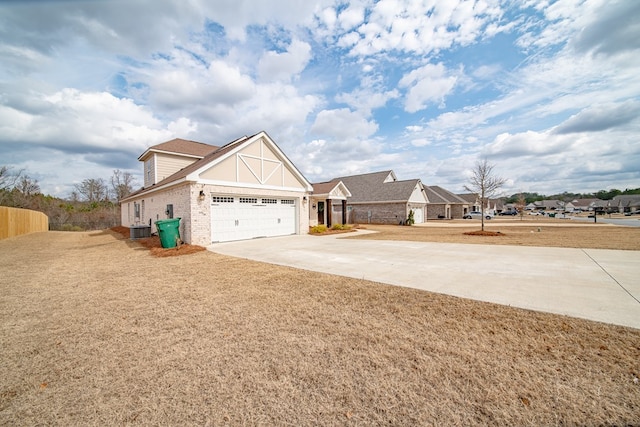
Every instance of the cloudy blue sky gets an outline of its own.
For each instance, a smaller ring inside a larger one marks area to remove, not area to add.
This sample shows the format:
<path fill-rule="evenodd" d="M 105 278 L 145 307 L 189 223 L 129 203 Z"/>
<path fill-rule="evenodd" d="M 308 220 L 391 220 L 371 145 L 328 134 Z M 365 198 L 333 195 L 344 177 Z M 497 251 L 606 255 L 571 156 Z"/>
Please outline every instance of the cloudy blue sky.
<path fill-rule="evenodd" d="M 24 0 L 0 2 L 0 164 L 23 170 L 38 181 L 44 193 L 68 197 L 73 185 L 86 178 L 109 178 L 114 168 L 129 171 L 140 177 L 142 170 L 136 159 L 148 146 L 177 137 L 218 145 L 265 129 L 308 179 L 314 183 L 345 175 L 392 169 L 400 179 L 421 178 L 426 185 L 437 185 L 461 193 L 476 160 L 485 158 L 496 165 L 496 173 L 508 179 L 504 194 L 527 191 L 549 194 L 561 191 L 583 192 L 640 187 L 640 1 L 632 0 L 463 0 L 356 0 L 262 0 Z"/>

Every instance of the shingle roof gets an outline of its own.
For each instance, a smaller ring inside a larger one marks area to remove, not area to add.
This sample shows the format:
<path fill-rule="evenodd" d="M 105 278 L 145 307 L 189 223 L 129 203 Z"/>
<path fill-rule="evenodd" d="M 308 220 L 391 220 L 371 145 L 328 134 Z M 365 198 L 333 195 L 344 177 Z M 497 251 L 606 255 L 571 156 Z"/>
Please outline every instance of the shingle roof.
<path fill-rule="evenodd" d="M 456 204 L 466 204 L 470 202 L 441 187 L 437 186 L 424 186 L 429 203 L 443 204 L 441 203 Z"/>
<path fill-rule="evenodd" d="M 478 199 L 478 195 L 474 193 L 466 193 L 462 194 L 457 194 L 457 197 L 461 198 L 463 200 L 468 203 L 475 203 Z"/>
<path fill-rule="evenodd" d="M 564 202 L 554 199 L 548 199 L 540 201 L 535 201 L 534 203 L 538 208 L 542 207 L 546 209 L 553 209 L 558 208 L 564 206 Z"/>
<path fill-rule="evenodd" d="M 177 138 L 172 140 L 149 147 L 147 151 L 160 151 L 202 157 L 218 149 L 219 147 L 195 141 L 194 141 Z"/>
<path fill-rule="evenodd" d="M 153 185 L 139 190 L 128 195 L 127 198 L 132 197 L 153 189 L 158 188 L 170 183 L 178 181 L 187 177 L 191 173 L 199 169 L 199 168 L 220 157 L 238 144 L 245 141 L 251 137 L 244 136 L 220 147 L 211 146 L 206 144 L 198 143 L 197 144 L 207 145 L 209 147 L 214 149 L 214 151 L 209 150 L 209 153 L 203 157 Z M 166 146 L 164 145 L 178 140 L 173 140 L 166 143 L 160 144 L 153 147 Z M 186 144 L 181 144 L 179 141 L 177 144 L 181 146 L 186 146 Z M 180 141 L 193 142 L 193 141 L 180 140 Z M 170 146 L 176 147 L 176 144 Z"/>
<path fill-rule="evenodd" d="M 342 181 L 353 195 L 349 199 L 349 203 L 368 202 L 408 201 L 416 185 L 420 182 L 418 179 L 384 182 L 387 177 L 393 172 L 389 170 L 379 172 L 350 176 L 336 178 L 331 181 Z"/>
<path fill-rule="evenodd" d="M 640 206 L 640 195 L 616 195 L 611 202 L 611 205 L 627 207 L 635 207 Z"/>
<path fill-rule="evenodd" d="M 337 184 L 341 181 L 339 180 L 333 180 L 331 181 L 319 183 L 313 183 L 312 185 L 314 194 L 327 194 L 332 190 L 334 189 Z"/>

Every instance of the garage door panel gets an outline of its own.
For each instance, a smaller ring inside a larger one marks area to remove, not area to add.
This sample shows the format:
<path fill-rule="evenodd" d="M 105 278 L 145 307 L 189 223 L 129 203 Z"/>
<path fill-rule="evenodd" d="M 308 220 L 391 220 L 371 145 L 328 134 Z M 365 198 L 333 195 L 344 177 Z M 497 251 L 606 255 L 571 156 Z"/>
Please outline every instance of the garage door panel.
<path fill-rule="evenodd" d="M 219 242 L 296 234 L 296 208 L 294 199 L 281 199 L 250 197 L 213 197 L 211 208 L 211 236 L 212 242 Z"/>

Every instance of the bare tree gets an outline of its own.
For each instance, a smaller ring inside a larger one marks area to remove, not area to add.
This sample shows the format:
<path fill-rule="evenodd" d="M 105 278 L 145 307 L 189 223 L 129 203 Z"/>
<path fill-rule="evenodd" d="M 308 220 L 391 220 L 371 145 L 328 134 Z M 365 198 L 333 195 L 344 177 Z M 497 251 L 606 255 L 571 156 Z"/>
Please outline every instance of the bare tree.
<path fill-rule="evenodd" d="M 503 186 L 506 180 L 500 177 L 494 176 L 493 172 L 494 166 L 485 159 L 477 162 L 473 170 L 469 185 L 464 187 L 466 191 L 476 194 L 480 201 L 482 214 L 481 219 L 482 229 L 484 232 L 485 207 L 486 203 L 491 196 L 493 196 L 498 189 Z"/>
<path fill-rule="evenodd" d="M 113 194 L 118 202 L 119 201 L 128 195 L 133 191 L 134 179 L 133 175 L 129 172 L 125 172 L 118 170 L 114 170 L 111 179 L 111 183 Z"/>
<path fill-rule="evenodd" d="M 37 204 L 37 200 L 36 195 L 40 194 L 40 188 L 38 182 L 27 175 L 23 175 L 14 186 L 14 187 L 11 193 L 12 197 L 12 205 L 15 207 L 32 209 L 34 204 Z"/>
<path fill-rule="evenodd" d="M 37 180 L 32 179 L 27 175 L 21 177 L 15 186 L 16 189 L 26 196 L 31 196 L 40 193 L 40 187 Z"/>
<path fill-rule="evenodd" d="M 74 186 L 79 196 L 90 203 L 103 201 L 107 199 L 108 194 L 108 190 L 106 184 L 102 178 L 94 179 L 84 179 L 80 184 L 75 184 Z"/>
<path fill-rule="evenodd" d="M 16 183 L 19 179 L 22 174 L 22 170 L 17 172 L 13 172 L 11 167 L 5 166 L 0 166 L 0 205 L 3 205 L 10 200 L 10 191 L 14 188 Z"/>
<path fill-rule="evenodd" d="M 518 210 L 518 214 L 522 222 L 524 215 L 526 207 L 526 200 L 524 195 L 522 192 L 518 194 L 518 197 L 516 203 L 516 209 Z"/>

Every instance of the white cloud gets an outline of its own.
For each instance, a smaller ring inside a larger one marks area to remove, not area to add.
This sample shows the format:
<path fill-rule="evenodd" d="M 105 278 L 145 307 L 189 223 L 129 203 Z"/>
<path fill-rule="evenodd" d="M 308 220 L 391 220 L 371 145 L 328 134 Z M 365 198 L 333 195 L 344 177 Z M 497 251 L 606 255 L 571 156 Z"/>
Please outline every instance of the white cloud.
<path fill-rule="evenodd" d="M 349 93 L 339 93 L 336 97 L 337 102 L 345 103 L 354 109 L 362 112 L 363 114 L 370 115 L 372 110 L 385 106 L 389 100 L 398 98 L 400 95 L 396 89 L 385 91 L 378 85 L 370 81 L 371 85 L 366 83 L 370 82 L 363 78 L 362 87 L 355 89 Z"/>
<path fill-rule="evenodd" d="M 65 89 L 50 95 L 33 94 L 39 101 L 48 104 L 47 110 L 40 114 L 26 114 L 13 111 L 15 115 L 21 116 L 23 120 L 9 121 L 11 116 L 0 115 L 0 122 L 6 136 L 14 140 L 18 139 L 35 143 L 61 147 L 68 146 L 80 150 L 111 150 L 119 148 L 130 149 L 131 145 L 142 148 L 145 144 L 171 135 L 161 122 L 143 107 L 136 105 L 131 99 L 119 99 L 108 93 L 90 92 L 86 93 L 73 89 Z"/>
<path fill-rule="evenodd" d="M 484 29 L 493 23 L 492 34 L 498 32 L 496 24 L 502 15 L 500 7 L 493 2 L 477 1 L 449 1 L 420 3 L 409 0 L 381 0 L 371 7 L 367 21 L 356 29 L 360 37 L 349 36 L 341 39 L 342 46 L 350 47 L 353 55 L 367 56 L 386 51 L 395 50 L 420 54 L 428 54 L 457 45 L 466 46 L 484 37 Z M 354 18 L 348 21 L 349 25 L 344 26 L 345 31 L 350 32 L 361 19 L 359 14 L 354 14 Z M 509 29 L 503 26 L 501 32 Z"/>
<path fill-rule="evenodd" d="M 206 68 L 201 64 L 185 67 L 179 62 L 166 63 L 162 62 L 159 67 L 157 73 L 153 73 L 149 81 L 152 93 L 152 101 L 166 107 L 177 109 L 196 104 L 219 104 L 234 105 L 252 97 L 256 91 L 255 84 L 249 76 L 242 73 L 238 67 L 223 60 L 215 60 Z"/>
<path fill-rule="evenodd" d="M 337 21 L 342 29 L 347 31 L 352 29 L 357 26 L 363 23 L 364 19 L 364 10 L 361 6 L 350 5 L 338 15 Z"/>
<path fill-rule="evenodd" d="M 333 138 L 341 140 L 350 139 L 361 139 L 366 138 L 374 134 L 378 130 L 378 125 L 373 121 L 369 121 L 359 113 L 345 108 L 343 109 L 325 110 L 321 111 L 317 114 L 316 119 L 310 129 L 315 134 L 329 136 Z"/>
<path fill-rule="evenodd" d="M 414 70 L 402 77 L 398 85 L 403 88 L 408 88 L 408 91 L 405 102 L 405 111 L 412 113 L 425 109 L 429 103 L 435 103 L 442 104 L 445 98 L 453 89 L 457 81 L 458 77 L 448 72 L 442 63 L 434 65 L 429 64 Z"/>
<path fill-rule="evenodd" d="M 285 53 L 279 53 L 272 51 L 266 52 L 259 61 L 258 70 L 261 80 L 268 81 L 280 80 L 283 81 L 290 81 L 292 77 L 302 72 L 311 58 L 311 48 L 308 43 L 297 40 L 293 40 Z"/>

